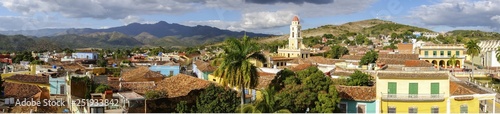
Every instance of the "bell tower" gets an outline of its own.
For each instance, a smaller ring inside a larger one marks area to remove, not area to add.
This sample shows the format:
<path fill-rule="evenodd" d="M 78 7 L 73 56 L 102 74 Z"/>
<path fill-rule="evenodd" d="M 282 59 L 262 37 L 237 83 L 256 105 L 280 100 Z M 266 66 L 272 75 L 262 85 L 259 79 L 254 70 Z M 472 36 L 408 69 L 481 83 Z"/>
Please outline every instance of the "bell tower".
<path fill-rule="evenodd" d="M 302 48 L 302 40 L 300 30 L 301 32 L 301 27 L 299 19 L 297 16 L 294 16 L 291 23 L 290 28 L 290 32 L 289 43 L 288 47 L 291 49 L 298 49 Z"/>

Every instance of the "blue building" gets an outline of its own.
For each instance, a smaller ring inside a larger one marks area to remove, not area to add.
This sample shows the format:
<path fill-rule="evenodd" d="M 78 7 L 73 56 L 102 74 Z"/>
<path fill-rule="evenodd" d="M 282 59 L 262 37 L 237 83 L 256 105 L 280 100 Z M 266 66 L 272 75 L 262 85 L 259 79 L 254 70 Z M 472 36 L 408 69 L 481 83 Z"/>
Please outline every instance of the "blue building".
<path fill-rule="evenodd" d="M 179 74 L 180 70 L 180 66 L 178 65 L 154 65 L 156 66 L 152 66 L 148 68 L 152 71 L 158 71 L 163 75 L 169 76 L 173 76 Z"/>
<path fill-rule="evenodd" d="M 94 60 L 98 58 L 98 54 L 97 53 L 89 52 L 75 52 L 77 53 L 72 53 L 72 57 L 78 59 L 83 59 Z"/>
<path fill-rule="evenodd" d="M 365 86 L 349 86 L 337 85 L 336 88 L 338 93 L 341 100 L 338 105 L 339 109 L 344 113 L 374 113 L 378 112 L 376 106 L 376 91 L 375 87 Z"/>
<path fill-rule="evenodd" d="M 49 76 L 50 92 L 50 94 L 66 94 L 67 91 L 66 80 L 65 81 L 66 77 L 65 76 L 57 77 L 55 77 Z"/>

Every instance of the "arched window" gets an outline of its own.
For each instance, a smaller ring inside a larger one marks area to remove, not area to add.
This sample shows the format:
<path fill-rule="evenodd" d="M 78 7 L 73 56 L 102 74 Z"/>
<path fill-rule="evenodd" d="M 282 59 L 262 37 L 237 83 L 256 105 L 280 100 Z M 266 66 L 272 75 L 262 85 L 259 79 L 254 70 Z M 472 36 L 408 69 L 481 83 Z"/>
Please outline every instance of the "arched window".
<path fill-rule="evenodd" d="M 292 32 L 292 37 L 294 37 L 294 32 Z"/>

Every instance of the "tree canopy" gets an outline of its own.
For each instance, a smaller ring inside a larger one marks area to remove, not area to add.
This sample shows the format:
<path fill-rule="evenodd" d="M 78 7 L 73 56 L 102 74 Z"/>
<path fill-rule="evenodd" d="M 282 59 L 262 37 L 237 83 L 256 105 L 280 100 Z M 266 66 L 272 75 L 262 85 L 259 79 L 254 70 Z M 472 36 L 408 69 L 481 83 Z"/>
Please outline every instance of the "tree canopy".
<path fill-rule="evenodd" d="M 369 63 L 373 63 L 377 61 L 378 57 L 378 53 L 373 50 L 368 51 L 363 57 L 362 57 L 360 62 L 358 63 L 361 65 L 368 65 Z"/>
<path fill-rule="evenodd" d="M 358 70 L 357 70 L 352 74 L 351 74 L 349 79 L 347 79 L 347 85 L 350 86 L 368 86 L 370 83 L 372 79 L 373 78 L 369 75 L 362 72 Z"/>

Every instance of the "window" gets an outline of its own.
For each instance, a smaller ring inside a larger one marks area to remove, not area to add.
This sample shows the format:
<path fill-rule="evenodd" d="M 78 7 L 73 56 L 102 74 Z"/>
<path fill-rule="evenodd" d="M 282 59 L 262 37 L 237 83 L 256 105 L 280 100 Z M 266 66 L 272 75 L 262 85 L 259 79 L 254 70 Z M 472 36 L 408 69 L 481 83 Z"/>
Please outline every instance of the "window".
<path fill-rule="evenodd" d="M 412 98 L 416 98 L 418 94 L 418 83 L 409 83 L 409 97 Z"/>
<path fill-rule="evenodd" d="M 440 51 L 440 55 L 443 56 L 444 55 L 444 51 Z"/>
<path fill-rule="evenodd" d="M 213 79 L 214 82 L 216 82 L 216 79 Z"/>
<path fill-rule="evenodd" d="M 392 106 L 393 107 L 388 107 L 388 113 L 396 113 L 396 107 Z"/>
<path fill-rule="evenodd" d="M 292 32 L 292 39 L 294 36 L 294 32 Z"/>
<path fill-rule="evenodd" d="M 59 94 L 65 94 L 65 85 L 63 84 L 61 84 L 59 89 L 60 89 L 59 93 L 60 92 Z"/>
<path fill-rule="evenodd" d="M 425 51 L 424 54 L 426 56 L 428 56 L 428 51 Z"/>
<path fill-rule="evenodd" d="M 460 113 L 468 113 L 468 107 L 465 103 L 464 105 L 461 105 L 460 108 Z"/>
<path fill-rule="evenodd" d="M 397 83 L 395 82 L 388 82 L 388 97 L 391 98 L 396 97 L 397 89 Z"/>
<path fill-rule="evenodd" d="M 346 113 L 347 111 L 347 103 L 341 102 L 339 105 L 339 110 L 340 108 L 341 113 Z"/>
<path fill-rule="evenodd" d="M 431 108 L 431 113 L 438 114 L 439 112 L 439 107 L 435 106 L 434 106 L 432 107 Z"/>
<path fill-rule="evenodd" d="M 437 55 L 437 51 L 433 51 L 433 56 L 436 56 Z"/>
<path fill-rule="evenodd" d="M 460 51 L 456 51 L 456 56 L 459 56 L 460 55 Z"/>
<path fill-rule="evenodd" d="M 439 97 L 439 83 L 431 83 L 431 93 L 432 97 Z"/>
<path fill-rule="evenodd" d="M 451 56 L 451 51 L 448 51 L 447 54 L 449 56 Z"/>
<path fill-rule="evenodd" d="M 409 107 L 408 109 L 408 113 L 417 113 L 417 109 L 418 111 L 417 107 Z"/>

